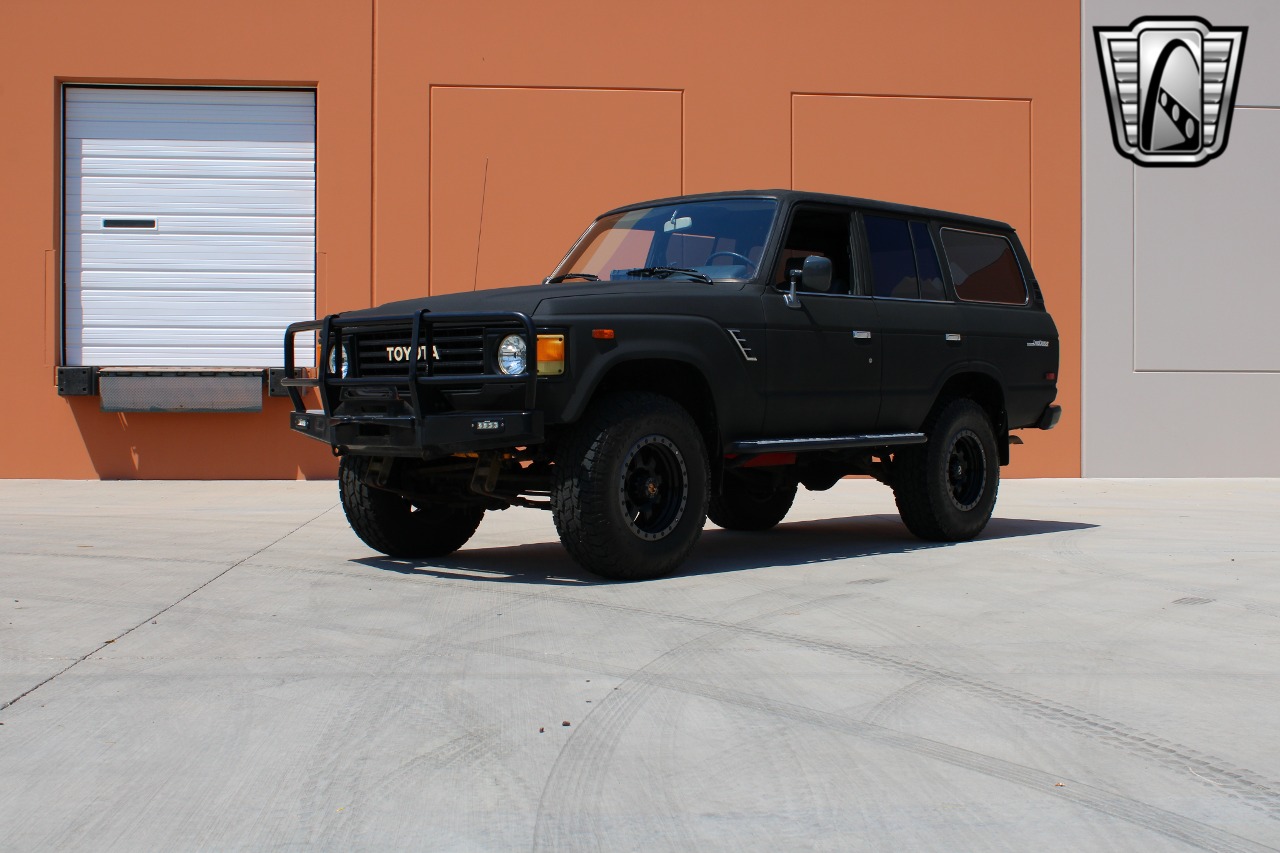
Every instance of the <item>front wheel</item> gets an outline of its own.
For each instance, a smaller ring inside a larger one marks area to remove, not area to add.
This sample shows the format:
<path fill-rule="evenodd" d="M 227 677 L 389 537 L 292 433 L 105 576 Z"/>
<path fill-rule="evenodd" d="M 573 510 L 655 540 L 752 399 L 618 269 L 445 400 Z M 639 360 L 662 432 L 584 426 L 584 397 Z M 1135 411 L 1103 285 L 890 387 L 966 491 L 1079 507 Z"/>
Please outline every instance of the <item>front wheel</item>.
<path fill-rule="evenodd" d="M 579 564 L 596 575 L 617 580 L 639 580 L 664 576 L 675 570 L 688 556 L 699 536 L 706 517 L 709 470 L 701 433 L 687 412 L 670 399 L 651 393 L 632 392 L 612 394 L 598 401 L 560 445 L 556 457 L 552 504 L 556 528 L 567 551 Z"/>
<path fill-rule="evenodd" d="M 471 538 L 486 511 L 480 506 L 437 504 L 417 506 L 398 494 L 369 485 L 366 481 L 370 460 L 367 456 L 342 456 L 339 468 L 339 488 L 342 506 L 352 528 L 359 538 L 376 551 L 398 558 L 420 558 L 445 556 L 457 550 Z"/>
<path fill-rule="evenodd" d="M 902 520 L 913 534 L 920 538 L 935 541 L 964 541 L 974 538 L 984 529 L 994 509 L 999 483 L 999 457 L 991 423 L 985 411 L 972 400 L 961 398 L 952 401 L 943 407 L 926 427 L 927 444 L 904 448 L 895 455 L 894 494 Z"/>

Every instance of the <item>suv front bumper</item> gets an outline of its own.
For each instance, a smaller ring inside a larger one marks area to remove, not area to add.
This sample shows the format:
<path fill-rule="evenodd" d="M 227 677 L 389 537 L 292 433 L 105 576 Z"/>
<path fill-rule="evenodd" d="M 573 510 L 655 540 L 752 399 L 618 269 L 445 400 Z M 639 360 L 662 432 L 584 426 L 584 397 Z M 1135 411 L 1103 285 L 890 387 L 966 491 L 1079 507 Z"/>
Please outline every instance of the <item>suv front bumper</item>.
<path fill-rule="evenodd" d="M 527 353 L 536 353 L 536 332 L 529 316 L 517 312 L 433 313 L 424 310 L 415 314 L 349 318 L 337 315 L 290 325 L 285 333 L 285 369 L 280 384 L 288 390 L 294 406 L 290 421 L 291 429 L 331 445 L 335 452 L 407 456 L 431 458 L 455 453 L 531 445 L 544 441 L 543 413 L 535 407 L 537 384 L 536 370 L 514 375 L 500 374 L 486 360 L 476 373 L 438 375 L 433 340 L 439 324 L 469 323 L 524 337 Z M 405 332 L 410 353 L 402 375 L 345 376 L 343 337 L 369 331 Z M 296 335 L 316 332 L 319 346 L 317 377 L 299 376 L 295 363 Z M 345 392 L 376 391 L 368 400 L 394 399 L 398 403 L 391 413 L 352 411 Z M 438 411 L 438 393 L 458 393 L 477 409 Z M 309 387 L 318 390 L 323 409 L 306 409 L 302 394 Z"/>
<path fill-rule="evenodd" d="M 544 440 L 543 414 L 537 411 L 447 413 L 417 418 L 413 416 L 331 416 L 319 409 L 291 413 L 290 428 L 307 436 L 327 443 L 341 452 L 375 453 L 394 456 L 437 457 L 454 453 L 539 444 Z"/>

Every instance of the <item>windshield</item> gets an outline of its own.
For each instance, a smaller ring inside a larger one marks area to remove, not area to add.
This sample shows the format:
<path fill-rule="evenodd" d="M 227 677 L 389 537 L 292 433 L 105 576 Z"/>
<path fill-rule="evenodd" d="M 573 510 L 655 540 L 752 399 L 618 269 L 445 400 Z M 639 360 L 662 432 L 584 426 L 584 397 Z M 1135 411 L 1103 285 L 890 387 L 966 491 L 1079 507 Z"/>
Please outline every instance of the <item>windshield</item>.
<path fill-rule="evenodd" d="M 582 279 L 616 281 L 650 279 L 655 277 L 721 281 L 749 279 L 755 275 L 777 207 L 776 199 L 734 198 L 671 204 L 610 215 L 596 221 L 547 281 Z"/>

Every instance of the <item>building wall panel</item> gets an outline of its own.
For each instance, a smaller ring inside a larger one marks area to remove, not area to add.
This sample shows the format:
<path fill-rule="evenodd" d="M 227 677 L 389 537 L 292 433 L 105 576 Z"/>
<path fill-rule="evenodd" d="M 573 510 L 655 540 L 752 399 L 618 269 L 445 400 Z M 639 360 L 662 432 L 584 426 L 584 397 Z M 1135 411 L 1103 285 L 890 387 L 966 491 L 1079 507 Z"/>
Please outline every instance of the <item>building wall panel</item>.
<path fill-rule="evenodd" d="M 94 398 L 59 399 L 53 386 L 60 304 L 60 86 L 66 82 L 153 85 L 293 86 L 316 89 L 316 311 L 323 314 L 431 292 L 536 281 L 601 208 L 675 192 L 792 185 L 793 96 L 808 93 L 1028 103 L 1031 114 L 1029 230 L 1036 266 L 1063 334 L 1062 426 L 1025 448 L 1026 474 L 1078 473 L 1080 16 L 1077 5 L 992 0 L 976 5 L 933 0 L 907 8 L 889 4 L 818 3 L 784 8 L 765 0 L 698 3 L 658 0 L 639 10 L 574 0 L 502 6 L 398 0 L 223 2 L 214 16 L 206 8 L 149 0 L 127 0 L 107 6 L 53 0 L 8 8 L 0 42 L 8 132 L 1 137 L 0 180 L 12 202 L 0 210 L 0 249 L 5 256 L 9 317 L 20 330 L 13 392 L 24 402 L 10 439 L 31 452 L 9 456 L 0 466 L 6 476 L 123 477 L 282 477 L 331 475 L 335 464 L 325 447 L 289 433 L 282 400 L 268 400 L 261 415 L 122 415 L 101 413 Z M 894 155 L 828 189 L 903 201 L 921 200 L 911 158 Z M 180 291 L 194 301 L 211 289 L 196 277 L 184 277 Z M 489 183 L 475 170 L 487 148 Z M 967 195 L 950 206 L 978 214 Z M 126 286 L 104 277 L 100 288 Z"/>
<path fill-rule="evenodd" d="M 611 207 L 646 198 L 681 193 L 681 97 L 679 92 L 583 89 L 434 87 L 431 100 L 430 269 L 432 294 L 537 282 L 547 275 L 594 216 Z M 671 129 L 667 132 L 641 134 L 618 132 L 628 126 Z"/>
<path fill-rule="evenodd" d="M 1273 163 L 1280 138 L 1280 109 L 1237 107 L 1231 126 L 1228 151 L 1208 167 L 1185 171 L 1172 179 L 1152 170 L 1136 170 L 1134 190 L 1135 232 L 1134 370 L 1174 372 L 1280 372 L 1280 345 L 1276 337 L 1276 318 L 1280 316 L 1280 290 L 1270 258 L 1280 222 L 1280 168 L 1258 166 Z"/>
<path fill-rule="evenodd" d="M 1006 209 L 1028 243 L 1063 339 L 1059 400 L 1066 411 L 1057 431 L 1027 436 L 1015 475 L 1078 476 L 1080 436 L 1079 8 L 1074 4 L 1024 4 L 999 0 L 978 5 L 932 2 L 907 10 L 887 4 L 816 4 L 785 9 L 761 0 L 734 3 L 730 14 L 720 3 L 690 4 L 665 0 L 645 6 L 644 13 L 561 0 L 487 16 L 481 7 L 380 0 L 377 9 L 374 241 L 376 302 L 457 288 L 455 281 L 480 283 L 475 260 L 440 267 L 426 256 L 455 250 L 433 239 L 428 254 L 421 251 L 420 236 L 441 212 L 420 202 L 442 176 L 471 188 L 469 245 L 475 246 L 483 175 L 470 151 L 456 160 L 433 143 L 430 162 L 423 162 L 420 140 L 440 132 L 439 116 L 432 104 L 441 88 L 653 90 L 680 92 L 682 189 L 689 192 L 793 185 L 793 103 L 811 93 L 851 94 L 893 102 L 938 99 L 994 104 L 965 123 L 962 145 L 981 154 L 980 166 L 952 181 L 962 188 L 981 183 L 983 169 L 1022 176 L 996 181 L 1000 194 L 1016 183 L 1017 205 L 995 202 L 931 185 L 930 191 L 960 211 L 982 213 L 977 207 Z M 922 201 L 919 162 L 896 147 L 903 139 L 891 123 L 864 127 L 851 145 L 862 145 L 878 159 L 858 170 L 836 140 L 813 135 L 806 141 L 824 162 L 796 168 L 796 185 L 816 190 L 839 174 L 838 191 L 899 201 Z M 594 123 L 554 129 L 564 150 L 594 151 L 646 141 L 651 147 L 673 132 L 671 120 L 654 124 L 634 115 L 609 128 Z M 589 195 L 596 180 L 567 157 L 553 184 L 554 194 L 570 198 Z M 704 35 L 712 50 L 681 50 L 678 57 L 655 59 L 653 45 L 669 43 L 671 28 Z M 494 285 L 534 281 L 546 264 L 509 260 L 511 276 L 493 275 Z M 957 139 L 924 137 L 911 151 L 945 162 Z M 549 255 L 561 252 L 585 224 L 573 215 Z M 1004 115 L 1015 114 L 1017 146 L 1010 145 Z M 556 50 L 530 33 L 555 32 Z M 521 176 L 526 186 L 540 185 L 536 168 Z M 506 134 L 500 111 L 485 120 Z M 661 196 L 657 188 L 623 201 Z M 483 31 L 483 40 L 459 35 Z M 524 195 L 541 201 L 542 190 Z M 900 107 L 894 121 L 910 114 Z"/>
<path fill-rule="evenodd" d="M 1057 318 L 1064 307 L 1063 353 L 1075 351 L 1069 314 L 1073 281 L 1056 278 L 1053 264 L 1039 260 L 1033 235 L 1032 101 L 1028 99 L 995 99 L 875 96 L 828 94 L 796 94 L 792 103 L 792 167 L 795 187 L 894 200 L 911 204 L 965 212 L 1008 222 L 1016 228 L 1041 281 L 1050 309 Z M 1078 412 L 1054 432 L 1023 431 L 1024 445 L 1016 450 L 1005 476 L 1019 476 L 1076 473 L 1071 457 L 1078 444 Z M 1067 397 L 1077 381 L 1068 361 L 1063 384 Z"/>
<path fill-rule="evenodd" d="M 6 377 L 6 436 L 13 451 L 0 462 L 0 475 L 12 477 L 199 478 L 332 477 L 336 465 L 328 449 L 288 432 L 287 401 L 271 398 L 259 414 L 130 414 L 100 412 L 98 398 L 59 398 L 53 372 L 61 356 L 62 227 L 81 221 L 62 217 L 62 85 L 67 84 L 129 84 L 143 86 L 254 86 L 315 88 L 319 105 L 315 135 L 319 157 L 316 192 L 317 303 L 350 303 L 353 298 L 328 292 L 328 283 L 367 302 L 369 291 L 372 3 L 320 4 L 287 0 L 267 4 L 227 0 L 211 15 L 207 7 L 138 0 L 108 6 L 55 0 L 8 6 L 0 33 L 0 71 L 3 75 L 5 133 L 0 136 L 0 181 L 8 202 L 0 208 L 0 249 L 5 261 L 5 311 L 17 357 Z M 98 150 L 66 152 L 114 160 L 119 155 L 153 159 L 159 150 L 175 151 L 175 142 L 115 141 Z M 181 156 L 202 160 L 222 149 L 223 139 L 181 145 Z M 173 290 L 184 300 L 208 288 L 208 280 L 184 274 Z M 295 152 L 256 148 L 255 159 L 293 158 Z M 103 199 L 111 212 L 134 213 L 126 199 Z M 103 275 L 96 287 L 131 287 L 117 276 Z M 301 283 L 282 282 L 280 298 L 287 301 Z M 253 287 L 260 283 L 244 277 L 237 286 Z"/>
<path fill-rule="evenodd" d="M 1094 26 L 1124 26 L 1153 11 L 1146 3 L 1086 1 L 1081 9 L 1088 38 L 1082 43 L 1084 176 L 1085 413 L 1084 473 L 1089 476 L 1150 477 L 1173 476 L 1280 476 L 1280 448 L 1274 440 L 1274 425 L 1280 418 L 1280 351 L 1268 327 L 1277 307 L 1271 264 L 1277 185 L 1276 153 L 1280 138 L 1280 39 L 1269 22 L 1275 18 L 1272 4 L 1258 0 L 1227 0 L 1208 9 L 1189 2 L 1163 4 L 1160 14 L 1205 16 L 1213 26 L 1249 26 L 1234 115 L 1226 150 L 1216 159 L 1196 168 L 1143 168 L 1120 156 L 1113 144 L 1092 30 Z"/>
<path fill-rule="evenodd" d="M 798 94 L 793 97 L 793 177 L 794 187 L 876 198 L 890 197 L 904 203 L 959 211 L 1012 223 L 1031 254 L 1031 102 L 1026 100 L 873 96 L 830 94 Z"/>

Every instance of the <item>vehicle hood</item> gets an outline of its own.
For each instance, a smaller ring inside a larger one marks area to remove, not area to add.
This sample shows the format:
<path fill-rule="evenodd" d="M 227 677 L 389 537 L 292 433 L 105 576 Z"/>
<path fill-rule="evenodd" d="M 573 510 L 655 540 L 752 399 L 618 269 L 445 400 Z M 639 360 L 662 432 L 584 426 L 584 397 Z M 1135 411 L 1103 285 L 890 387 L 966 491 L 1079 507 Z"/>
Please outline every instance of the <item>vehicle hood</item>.
<path fill-rule="evenodd" d="M 548 300 L 562 300 L 614 298 L 621 303 L 652 303 L 655 297 L 670 296 L 674 299 L 692 296 L 702 296 L 723 288 L 737 290 L 742 287 L 742 282 L 731 282 L 712 285 L 690 280 L 654 280 L 617 282 L 578 282 L 544 285 L 532 285 L 428 296 L 388 303 L 373 308 L 342 312 L 343 318 L 365 318 L 414 313 L 425 310 L 435 313 L 488 312 L 517 311 L 532 316 Z"/>

